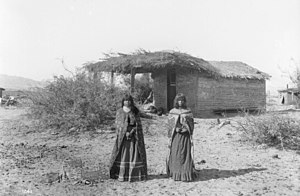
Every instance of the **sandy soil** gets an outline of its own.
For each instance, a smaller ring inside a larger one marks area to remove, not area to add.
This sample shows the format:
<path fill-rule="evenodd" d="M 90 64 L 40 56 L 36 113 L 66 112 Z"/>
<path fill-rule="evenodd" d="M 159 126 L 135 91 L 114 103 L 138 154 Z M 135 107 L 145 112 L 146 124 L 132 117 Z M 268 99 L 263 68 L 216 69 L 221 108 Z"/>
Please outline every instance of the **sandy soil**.
<path fill-rule="evenodd" d="M 58 134 L 52 130 L 40 130 L 32 125 L 25 116 L 26 112 L 24 109 L 8 108 L 9 109 L 0 108 L 0 195 L 7 195 L 146 195 L 236 195 L 240 196 L 247 195 L 300 195 L 300 154 L 294 151 L 284 151 L 264 146 L 253 146 L 240 141 L 240 134 L 236 130 L 234 122 L 237 118 L 230 118 L 232 123 L 219 128 L 215 119 L 196 119 L 194 140 L 195 146 L 194 154 L 198 178 L 193 182 L 188 183 L 182 182 L 175 182 L 165 176 L 165 158 L 167 153 L 166 118 L 144 119 L 143 123 L 148 162 L 149 181 L 132 183 L 115 181 L 108 178 L 107 170 L 109 157 L 114 143 L 115 135 L 109 130 L 98 130 L 92 133 L 72 134 L 68 135 Z M 63 174 L 73 177 L 68 180 Z"/>

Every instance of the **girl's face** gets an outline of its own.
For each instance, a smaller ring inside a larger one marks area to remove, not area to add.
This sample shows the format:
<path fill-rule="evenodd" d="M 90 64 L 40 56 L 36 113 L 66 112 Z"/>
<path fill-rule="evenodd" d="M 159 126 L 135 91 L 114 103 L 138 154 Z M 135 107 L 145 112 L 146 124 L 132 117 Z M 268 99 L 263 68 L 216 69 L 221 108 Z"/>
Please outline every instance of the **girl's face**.
<path fill-rule="evenodd" d="M 128 100 L 124 100 L 124 106 L 129 107 L 131 104 L 132 103 Z"/>
<path fill-rule="evenodd" d="M 178 100 L 178 106 L 181 107 L 184 105 L 184 101 L 182 100 Z"/>

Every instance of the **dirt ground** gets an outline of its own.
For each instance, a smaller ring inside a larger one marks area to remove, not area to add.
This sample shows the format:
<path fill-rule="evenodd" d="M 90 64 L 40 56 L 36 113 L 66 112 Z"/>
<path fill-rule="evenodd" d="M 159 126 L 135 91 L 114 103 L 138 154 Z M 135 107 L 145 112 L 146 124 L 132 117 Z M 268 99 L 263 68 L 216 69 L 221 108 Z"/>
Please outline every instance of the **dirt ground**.
<path fill-rule="evenodd" d="M 25 109 L 9 108 L 0 108 L 0 195 L 125 195 L 229 195 L 236 195 L 240 196 L 249 195 L 300 195 L 300 154 L 294 151 L 285 151 L 264 146 L 255 146 L 240 141 L 240 133 L 236 130 L 234 122 L 237 118 L 228 118 L 232 123 L 219 128 L 216 119 L 196 119 L 194 141 L 195 148 L 194 153 L 198 178 L 193 182 L 176 182 L 166 177 L 165 166 L 165 160 L 167 152 L 166 117 L 158 117 L 151 119 L 143 119 L 143 124 L 147 154 L 149 180 L 142 182 L 121 182 L 109 179 L 107 171 L 110 154 L 114 144 L 115 134 L 109 130 L 100 130 L 78 134 L 63 135 L 52 130 L 40 130 L 27 119 Z"/>

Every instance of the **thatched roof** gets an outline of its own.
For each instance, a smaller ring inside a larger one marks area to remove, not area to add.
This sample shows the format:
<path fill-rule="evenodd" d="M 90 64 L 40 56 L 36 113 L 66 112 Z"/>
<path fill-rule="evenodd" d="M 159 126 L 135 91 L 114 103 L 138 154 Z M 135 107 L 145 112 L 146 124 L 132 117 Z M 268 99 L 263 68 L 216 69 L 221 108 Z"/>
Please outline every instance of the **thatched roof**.
<path fill-rule="evenodd" d="M 218 70 L 221 77 L 232 78 L 255 79 L 269 79 L 271 76 L 256 69 L 242 62 L 234 61 L 209 61 L 210 64 Z"/>
<path fill-rule="evenodd" d="M 130 54 L 124 54 L 120 53 L 114 54 L 106 54 L 106 57 L 98 62 L 92 63 L 87 63 L 85 66 L 86 69 L 91 72 L 97 72 L 110 71 L 128 74 L 134 67 L 136 73 L 143 73 L 152 72 L 165 68 L 182 68 L 193 69 L 202 72 L 206 72 L 213 76 L 220 77 L 244 78 L 253 79 L 266 79 L 270 77 L 266 74 L 243 63 L 239 62 L 219 62 L 213 61 L 209 62 L 202 59 L 184 53 L 172 51 L 167 51 L 149 52 L 142 50 L 138 51 L 138 52 Z"/>
<path fill-rule="evenodd" d="M 136 73 L 143 73 L 152 72 L 164 68 L 180 67 L 185 68 L 195 69 L 199 71 L 205 71 L 214 74 L 217 70 L 213 67 L 206 61 L 202 59 L 194 57 L 184 53 L 169 51 L 149 52 L 143 51 L 139 51 L 132 54 L 111 54 L 107 55 L 105 59 L 103 59 L 99 62 L 86 64 L 86 68 L 90 71 L 95 72 L 108 71 L 112 71 L 122 73 L 130 73 L 132 67 L 136 68 Z"/>

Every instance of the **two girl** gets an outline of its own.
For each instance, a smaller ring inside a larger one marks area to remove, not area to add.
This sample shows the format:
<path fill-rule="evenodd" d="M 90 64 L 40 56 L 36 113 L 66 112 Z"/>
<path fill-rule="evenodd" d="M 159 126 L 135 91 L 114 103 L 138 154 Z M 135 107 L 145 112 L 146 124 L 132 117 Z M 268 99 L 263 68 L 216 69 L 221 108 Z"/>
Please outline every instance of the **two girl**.
<path fill-rule="evenodd" d="M 126 95 L 122 101 L 122 107 L 117 111 L 116 118 L 116 127 L 117 135 L 110 162 L 110 178 L 117 179 L 121 181 L 138 181 L 147 179 L 147 170 L 146 153 L 144 139 L 141 122 L 139 115 L 139 111 L 134 104 L 132 97 L 130 95 Z M 169 138 L 169 151 L 166 164 L 167 175 L 177 181 L 194 181 L 194 166 L 192 154 L 192 146 L 193 148 L 192 138 L 194 126 L 193 116 L 191 110 L 186 107 L 186 98 L 183 94 L 179 94 L 175 97 L 174 104 L 174 108 L 169 113 L 169 130 L 168 134 Z"/>

